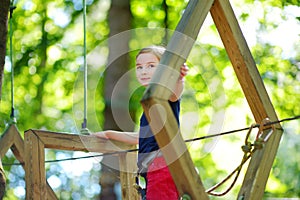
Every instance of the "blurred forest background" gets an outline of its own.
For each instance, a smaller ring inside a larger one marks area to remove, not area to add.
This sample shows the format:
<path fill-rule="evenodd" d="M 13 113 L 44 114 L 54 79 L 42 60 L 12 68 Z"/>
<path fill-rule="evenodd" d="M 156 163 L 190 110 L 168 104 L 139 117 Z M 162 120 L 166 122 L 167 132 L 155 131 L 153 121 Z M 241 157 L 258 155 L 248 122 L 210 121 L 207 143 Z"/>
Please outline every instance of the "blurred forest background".
<path fill-rule="evenodd" d="M 83 31 L 83 4 L 81 0 L 16 0 L 11 3 L 16 7 L 12 16 L 12 49 L 10 49 L 10 30 L 8 25 L 5 64 L 2 69 L 3 75 L 0 109 L 0 135 L 11 122 L 12 105 L 11 96 L 11 74 L 13 66 L 14 93 L 13 91 L 16 125 L 23 137 L 25 129 L 44 129 L 53 131 L 80 134 L 83 117 L 83 68 L 84 64 Z M 137 130 L 139 117 L 142 111 L 139 101 L 143 94 L 143 90 L 135 80 L 134 67 L 135 54 L 140 48 L 153 44 L 167 44 L 188 2 L 180 0 L 87 0 L 87 25 L 88 107 L 88 128 L 92 132 L 108 129 L 130 131 Z M 266 87 L 279 119 L 300 116 L 300 0 L 231 0 L 232 5 Z M 181 125 L 184 140 L 246 127 L 255 122 L 245 99 L 225 50 L 210 15 L 208 15 L 187 61 L 191 71 L 186 79 L 186 86 L 182 100 Z M 109 160 L 113 157 L 84 158 L 89 153 L 46 150 L 46 169 L 47 179 L 59 199 L 120 199 L 120 187 L 117 170 L 99 164 L 105 159 Z M 218 183 L 239 164 L 243 154 L 241 149 L 246 133 L 240 132 L 220 137 L 187 143 L 192 157 L 206 188 Z M 300 197 L 300 124 L 299 119 L 282 123 L 284 132 L 272 170 L 266 187 L 265 198 Z M 7 180 L 7 189 L 4 199 L 25 199 L 25 182 L 23 169 L 10 150 L 2 160 Z M 243 178 L 243 173 L 234 188 L 226 196 L 212 199 L 235 199 Z M 122 114 L 128 112 L 133 123 L 119 123 L 115 118 L 114 113 Z M 117 84 L 124 93 L 112 95 Z M 0 0 L 1 13 L 7 4 L 8 0 Z M 83 158 L 78 159 L 62 161 L 67 158 Z M 2 31 L 6 28 L 1 26 Z"/>

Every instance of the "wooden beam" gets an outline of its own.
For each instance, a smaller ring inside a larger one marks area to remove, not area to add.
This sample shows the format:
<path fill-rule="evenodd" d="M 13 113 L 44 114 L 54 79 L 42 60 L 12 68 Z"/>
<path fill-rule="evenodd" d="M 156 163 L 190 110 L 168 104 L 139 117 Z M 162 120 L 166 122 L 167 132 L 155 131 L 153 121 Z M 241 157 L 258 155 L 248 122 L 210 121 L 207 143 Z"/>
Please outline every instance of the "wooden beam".
<path fill-rule="evenodd" d="M 181 66 L 186 60 L 192 48 L 199 33 L 199 31 L 211 7 L 213 0 L 191 0 L 187 6 L 180 21 L 177 26 L 175 31 L 172 36 L 167 46 L 166 51 L 162 57 L 155 73 L 153 77 L 149 86 L 146 90 L 143 99 L 147 99 L 153 97 L 161 99 L 168 100 L 175 86 L 179 76 L 179 71 Z"/>
<path fill-rule="evenodd" d="M 38 200 L 47 199 L 46 184 L 45 163 L 44 164 L 45 159 L 44 150 L 44 145 L 38 137 L 37 135 L 30 131 L 25 134 L 25 164 L 26 162 L 25 169 L 26 191 L 26 200 L 32 200 L 30 199 Z"/>
<path fill-rule="evenodd" d="M 0 141 L 0 158 L 4 157 L 7 152 L 13 144 L 15 134 L 14 136 L 14 125 L 11 126 L 9 126 L 4 132 L 1 136 Z"/>
<path fill-rule="evenodd" d="M 263 199 L 266 184 L 268 180 L 269 174 L 273 164 L 277 151 L 283 131 L 282 129 L 275 129 L 275 130 L 270 138 L 263 148 L 263 149 L 256 151 L 252 157 L 248 167 L 240 190 L 237 199 L 249 200 L 256 199 Z M 269 131 L 267 129 L 264 133 Z"/>
<path fill-rule="evenodd" d="M 155 73 L 149 85 L 146 90 L 141 102 L 148 120 L 151 121 L 150 126 L 154 133 L 159 146 L 162 151 L 164 157 L 167 161 L 172 176 L 176 184 L 178 190 L 181 196 L 185 194 L 189 195 L 194 200 L 199 199 L 203 200 L 208 198 L 203 186 L 200 178 L 196 171 L 186 146 L 182 138 L 172 111 L 168 103 L 168 100 L 173 91 L 179 76 L 179 71 L 181 66 L 186 60 L 190 52 L 199 33 L 201 27 L 212 5 L 213 0 L 191 0 L 187 6 L 183 15 L 167 47 L 166 51 L 162 57 Z M 157 103 L 163 107 L 168 117 L 165 120 L 164 115 L 156 105 Z M 150 118 L 150 110 L 153 110 L 153 116 Z M 163 127 L 160 131 L 156 131 L 157 127 Z"/>
<path fill-rule="evenodd" d="M 32 132 L 38 135 L 40 139 L 45 146 L 45 148 L 57 149 L 59 150 L 82 151 L 99 152 L 104 153 L 108 153 L 127 150 L 130 148 L 133 148 L 133 146 L 120 142 L 99 138 L 95 136 L 91 135 L 82 135 L 66 133 L 61 133 L 49 131 L 41 130 L 34 130 L 32 129 L 28 132 Z M 25 133 L 25 134 L 29 131 L 26 131 Z"/>
<path fill-rule="evenodd" d="M 250 51 L 239 25 L 232 8 L 228 0 L 216 0 L 213 5 L 211 9 L 211 14 L 229 57 L 241 86 L 255 119 L 258 122 L 260 122 L 267 117 L 273 120 L 278 120 L 274 109 L 263 83 L 255 62 Z M 267 114 L 267 110 L 269 111 Z"/>
<path fill-rule="evenodd" d="M 137 167 L 136 162 L 129 162 L 132 161 L 136 161 L 137 159 L 137 154 L 136 152 L 132 152 L 130 153 L 126 153 L 120 154 L 119 158 L 119 162 L 120 168 L 119 166 L 120 174 L 120 181 L 121 185 L 122 199 L 125 200 L 136 200 L 140 199 L 136 189 L 134 186 L 135 182 L 135 178 L 137 170 Z"/>
<path fill-rule="evenodd" d="M 150 125 L 159 146 L 167 163 L 172 176 L 178 190 L 180 196 L 189 195 L 191 199 L 196 200 L 203 200 L 208 199 L 207 195 L 202 184 L 200 177 L 196 171 L 193 163 L 185 143 L 182 137 L 172 110 L 168 102 L 164 100 L 154 99 L 156 98 L 150 98 L 152 99 L 143 100 L 142 103 L 147 119 L 150 121 Z"/>
<path fill-rule="evenodd" d="M 14 155 L 20 163 L 24 163 L 24 141 L 16 125 L 12 124 L 10 127 L 9 132 L 10 130 L 10 134 L 13 138 L 13 142 L 11 147 L 10 148 L 12 151 Z"/>
<path fill-rule="evenodd" d="M 228 0 L 215 0 L 215 1 L 210 11 L 232 64 L 243 91 L 247 100 L 251 110 L 257 123 L 261 123 L 263 119 L 268 118 L 272 121 L 277 121 L 278 119 L 275 111 L 263 83 L 256 65 L 239 25 L 232 8 Z M 262 199 L 265 187 L 278 147 L 282 133 L 282 129 L 280 124 L 276 124 L 276 133 L 273 134 L 263 149 L 255 152 L 250 162 L 242 187 L 239 194 L 239 198 L 243 196 L 243 199 Z"/>

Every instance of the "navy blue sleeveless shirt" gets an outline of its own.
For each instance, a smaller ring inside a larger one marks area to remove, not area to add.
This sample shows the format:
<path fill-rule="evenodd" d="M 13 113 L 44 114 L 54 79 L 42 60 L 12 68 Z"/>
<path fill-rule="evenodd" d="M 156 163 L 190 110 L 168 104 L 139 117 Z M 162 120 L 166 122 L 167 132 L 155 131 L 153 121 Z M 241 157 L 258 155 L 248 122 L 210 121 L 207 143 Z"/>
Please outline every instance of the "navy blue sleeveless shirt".
<path fill-rule="evenodd" d="M 152 132 L 149 124 L 145 115 L 145 113 L 143 113 L 140 119 L 139 141 L 138 161 L 138 167 L 141 168 L 141 164 L 145 158 L 149 155 L 148 153 L 159 149 L 159 147 L 154 136 Z M 179 125 L 179 120 L 180 104 L 180 100 L 173 102 L 169 101 L 169 103 L 171 107 L 177 121 L 178 125 Z"/>

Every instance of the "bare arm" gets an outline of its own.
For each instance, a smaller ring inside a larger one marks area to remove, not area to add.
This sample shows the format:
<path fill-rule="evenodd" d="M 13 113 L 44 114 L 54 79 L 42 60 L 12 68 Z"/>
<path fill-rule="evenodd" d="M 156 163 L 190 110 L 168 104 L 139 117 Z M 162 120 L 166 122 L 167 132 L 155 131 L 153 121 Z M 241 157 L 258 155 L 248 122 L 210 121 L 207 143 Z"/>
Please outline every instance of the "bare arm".
<path fill-rule="evenodd" d="M 184 78 L 187 74 L 189 69 L 186 64 L 183 64 L 180 69 L 180 76 L 177 82 L 174 90 L 172 95 L 170 96 L 169 100 L 173 102 L 174 102 L 181 98 L 182 93 L 184 88 Z"/>
<path fill-rule="evenodd" d="M 103 131 L 94 133 L 94 135 L 101 138 L 117 140 L 117 141 L 124 142 L 130 144 L 138 144 L 138 140 L 139 136 L 138 132 L 125 132 L 110 130 L 105 130 L 107 131 Z"/>

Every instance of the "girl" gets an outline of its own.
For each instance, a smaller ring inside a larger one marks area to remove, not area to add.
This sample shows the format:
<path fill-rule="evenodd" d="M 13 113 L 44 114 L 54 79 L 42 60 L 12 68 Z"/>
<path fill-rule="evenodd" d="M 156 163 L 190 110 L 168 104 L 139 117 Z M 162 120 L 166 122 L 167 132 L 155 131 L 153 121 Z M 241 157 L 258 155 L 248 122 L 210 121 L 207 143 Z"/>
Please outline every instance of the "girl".
<path fill-rule="evenodd" d="M 179 196 L 175 185 L 166 163 L 162 155 L 159 150 L 159 147 L 151 130 L 144 113 L 143 113 L 140 120 L 140 129 L 138 133 L 134 132 L 123 132 L 110 130 L 94 133 L 97 137 L 116 140 L 132 144 L 139 144 L 138 161 L 138 165 L 139 173 L 146 179 L 146 196 L 147 200 L 157 200 L 161 199 L 176 200 Z M 147 87 L 165 50 L 165 48 L 160 46 L 151 46 L 142 49 L 136 56 L 136 76 L 140 84 Z M 169 99 L 169 103 L 172 109 L 178 123 L 179 125 L 180 98 L 184 87 L 184 78 L 187 74 L 189 68 L 184 64 L 180 70 L 180 76 L 176 84 L 176 86 L 172 94 Z"/>

